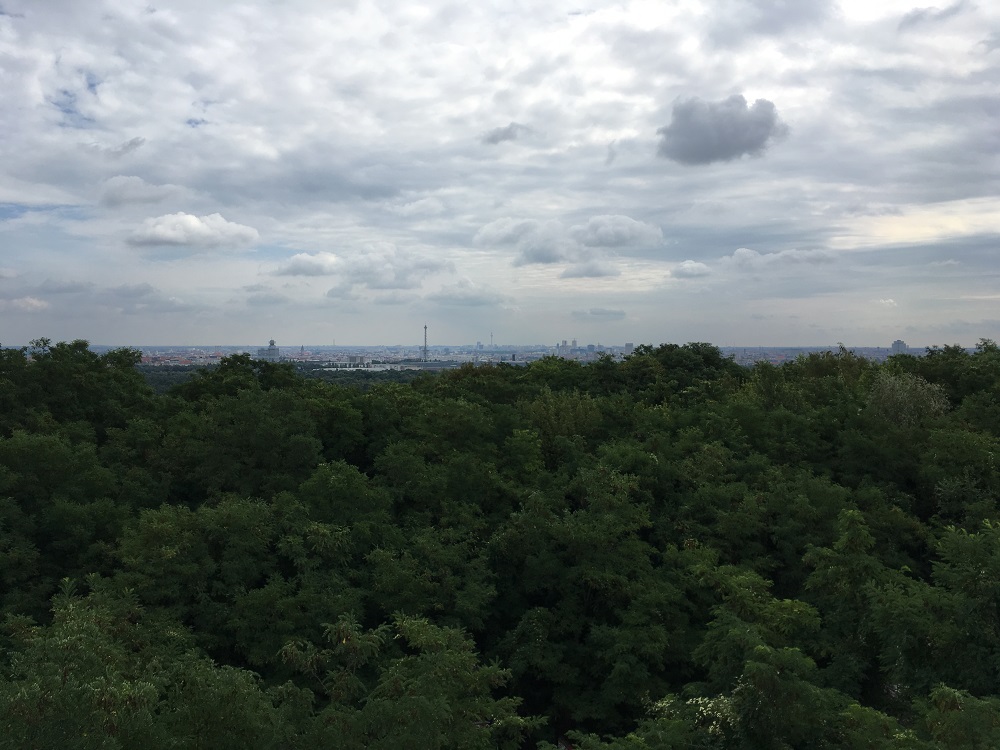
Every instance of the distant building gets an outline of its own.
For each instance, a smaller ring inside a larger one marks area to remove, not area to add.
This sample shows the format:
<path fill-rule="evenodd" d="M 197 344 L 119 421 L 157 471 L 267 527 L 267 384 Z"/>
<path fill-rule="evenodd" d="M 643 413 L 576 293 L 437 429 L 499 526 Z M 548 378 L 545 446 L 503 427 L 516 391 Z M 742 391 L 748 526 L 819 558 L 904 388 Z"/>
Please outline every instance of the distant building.
<path fill-rule="evenodd" d="M 269 346 L 265 348 L 258 348 L 256 358 L 258 360 L 272 362 L 277 362 L 281 360 L 280 352 L 273 339 L 269 340 Z"/>
<path fill-rule="evenodd" d="M 906 343 L 902 340 L 895 340 L 892 344 L 891 349 L 892 355 L 903 354 L 908 353 L 908 347 Z"/>

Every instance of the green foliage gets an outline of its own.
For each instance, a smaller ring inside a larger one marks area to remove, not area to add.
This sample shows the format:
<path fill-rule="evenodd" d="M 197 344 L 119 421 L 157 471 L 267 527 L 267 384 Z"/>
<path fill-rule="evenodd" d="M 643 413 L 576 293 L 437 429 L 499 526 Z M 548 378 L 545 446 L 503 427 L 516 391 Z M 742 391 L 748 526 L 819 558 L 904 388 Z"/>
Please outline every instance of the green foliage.
<path fill-rule="evenodd" d="M 390 623 L 365 631 L 352 617 L 343 617 L 325 628 L 325 648 L 303 640 L 289 642 L 282 650 L 282 658 L 312 678 L 329 702 L 318 714 L 319 724 L 311 740 L 344 748 L 388 750 L 402 746 L 426 748 L 430 750 L 493 748 L 517 748 L 523 735 L 540 723 L 517 715 L 518 699 L 493 697 L 493 692 L 508 680 L 507 672 L 495 665 L 481 665 L 469 638 L 458 629 L 436 627 L 424 619 L 396 615 Z"/>
<path fill-rule="evenodd" d="M 118 349 L 99 355 L 90 351 L 86 341 L 53 344 L 47 339 L 34 340 L 31 347 L 18 350 L 0 349 L 0 398 L 6 408 L 0 409 L 0 436 L 7 436 L 18 427 L 51 432 L 64 425 L 85 424 L 96 440 L 101 441 L 108 428 L 122 425 L 129 414 L 148 406 L 152 395 L 135 368 L 141 353 L 131 349 Z"/>
<path fill-rule="evenodd" d="M 290 707 L 281 704 L 303 699 L 294 689 L 266 694 L 254 674 L 229 667 L 220 667 L 190 651 L 190 642 L 184 630 L 168 620 L 146 615 L 133 597 L 114 595 L 98 580 L 95 592 L 84 598 L 74 596 L 68 584 L 54 600 L 52 625 L 40 628 L 18 620 L 10 624 L 17 648 L 0 683 L 0 748 L 167 748 L 281 748 L 293 746 L 296 732 L 284 717 Z"/>
<path fill-rule="evenodd" d="M 193 380 L 180 384 L 174 389 L 177 394 L 189 401 L 226 396 L 233 397 L 246 390 L 261 391 L 292 389 L 300 384 L 295 375 L 294 368 L 290 364 L 253 360 L 249 354 L 239 354 L 226 357 L 217 366 L 198 370 Z"/>
<path fill-rule="evenodd" d="M 1000 700 L 995 698 L 979 699 L 964 691 L 939 685 L 931 692 L 927 701 L 921 701 L 920 707 L 925 725 L 933 738 L 943 747 L 965 750 L 983 750 L 1000 746 Z"/>
<path fill-rule="evenodd" d="M 163 443 L 154 463 L 155 470 L 170 478 L 172 498 L 193 504 L 229 492 L 247 496 L 269 496 L 279 491 L 294 489 L 321 461 L 322 445 L 306 404 L 291 391 L 247 388 L 230 395 L 203 398 L 191 408 L 180 410 L 166 421 Z"/>
<path fill-rule="evenodd" d="M 343 385 L 300 377 L 289 367 L 235 356 L 158 396 L 144 384 L 131 349 L 96 355 L 82 342 L 39 341 L 24 350 L 0 350 L 0 605 L 9 625 L 0 642 L 0 747 L 552 748 L 555 742 L 593 749 L 995 747 L 1000 741 L 1000 517 L 997 475 L 1000 349 L 986 340 L 973 353 L 955 346 L 875 364 L 841 350 L 742 369 L 707 344 L 642 346 L 622 362 L 606 357 L 589 364 L 550 358 L 524 366 L 465 367 L 408 381 Z M 75 596 L 66 578 L 88 581 L 89 593 Z"/>
<path fill-rule="evenodd" d="M 868 403 L 868 411 L 873 418 L 899 428 L 910 428 L 923 424 L 940 416 L 948 409 L 948 400 L 942 387 L 928 382 L 919 376 L 907 373 L 898 374 L 883 370 L 875 376 L 869 390 Z"/>

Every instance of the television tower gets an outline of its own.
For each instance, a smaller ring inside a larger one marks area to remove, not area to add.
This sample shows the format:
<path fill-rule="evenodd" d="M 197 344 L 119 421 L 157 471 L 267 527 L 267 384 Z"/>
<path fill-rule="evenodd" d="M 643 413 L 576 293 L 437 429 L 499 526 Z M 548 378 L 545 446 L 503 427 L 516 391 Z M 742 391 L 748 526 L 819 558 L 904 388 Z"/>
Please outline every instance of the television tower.
<path fill-rule="evenodd" d="M 425 362 L 429 361 L 428 353 L 427 332 L 427 326 L 425 323 L 424 330 L 423 360 Z"/>

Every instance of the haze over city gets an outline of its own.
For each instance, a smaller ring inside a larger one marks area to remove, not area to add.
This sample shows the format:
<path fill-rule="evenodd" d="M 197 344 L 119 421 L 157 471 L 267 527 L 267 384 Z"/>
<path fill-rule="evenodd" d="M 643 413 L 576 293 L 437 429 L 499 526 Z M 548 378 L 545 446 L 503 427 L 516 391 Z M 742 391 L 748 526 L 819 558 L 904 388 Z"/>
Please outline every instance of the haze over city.
<path fill-rule="evenodd" d="M 418 342 L 426 323 L 436 345 L 483 341 L 495 332 L 497 343 L 710 341 L 720 345 L 887 345 L 899 338 L 919 346 L 1000 338 L 998 247 L 1000 172 L 1000 5 L 963 0 L 933 8 L 897 1 L 564 2 L 491 4 L 286 1 L 149 3 L 124 0 L 0 0 L 0 342 L 11 346 L 42 336 L 107 344 L 368 344 Z"/>

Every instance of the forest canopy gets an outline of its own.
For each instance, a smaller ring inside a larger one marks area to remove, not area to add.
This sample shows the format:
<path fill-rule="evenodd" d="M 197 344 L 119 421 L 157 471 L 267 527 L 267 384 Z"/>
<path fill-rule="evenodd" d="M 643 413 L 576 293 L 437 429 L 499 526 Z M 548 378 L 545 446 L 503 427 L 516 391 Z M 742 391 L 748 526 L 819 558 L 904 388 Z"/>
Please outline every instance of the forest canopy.
<path fill-rule="evenodd" d="M 608 357 L 587 365 L 551 357 L 525 366 L 468 366 L 407 382 L 345 384 L 301 377 L 289 366 L 237 355 L 159 393 L 139 373 L 137 350 L 92 353 L 86 342 L 42 341 L 0 353 L 0 748 L 583 748 L 589 750 L 676 748 L 1000 748 L 1000 347 L 986 339 L 972 352 L 953 345 L 877 364 L 841 350 L 742 369 L 709 344 L 642 346 L 621 362 Z"/>

